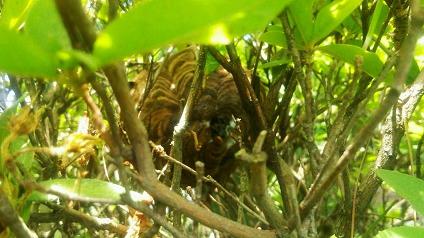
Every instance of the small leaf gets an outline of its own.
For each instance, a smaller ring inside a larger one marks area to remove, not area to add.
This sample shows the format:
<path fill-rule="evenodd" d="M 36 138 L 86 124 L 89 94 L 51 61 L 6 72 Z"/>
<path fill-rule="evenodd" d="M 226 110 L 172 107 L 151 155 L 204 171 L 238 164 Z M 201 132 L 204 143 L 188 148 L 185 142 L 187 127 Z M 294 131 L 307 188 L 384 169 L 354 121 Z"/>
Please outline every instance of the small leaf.
<path fill-rule="evenodd" d="M 371 20 L 366 38 L 364 44 L 363 48 L 365 49 L 368 48 L 369 45 L 374 35 L 377 31 L 379 25 L 381 25 L 382 16 L 386 15 L 387 18 L 388 8 L 383 2 L 383 0 L 378 0 L 373 14 Z"/>
<path fill-rule="evenodd" d="M 119 185 L 108 182 L 102 180 L 94 179 L 54 179 L 41 182 L 39 184 L 46 188 L 63 193 L 67 193 L 67 196 L 71 197 L 75 200 L 85 200 L 89 199 L 98 201 L 102 201 L 110 203 L 120 203 L 121 199 L 121 195 L 125 193 L 125 188 Z M 46 194 L 38 192 L 34 192 L 29 196 L 28 201 L 52 201 L 57 200 L 57 196 L 51 195 Z M 145 201 L 149 199 L 144 195 L 137 192 L 130 191 L 130 194 L 135 201 Z"/>
<path fill-rule="evenodd" d="M 44 76 L 51 77 L 56 75 L 56 60 L 53 56 L 38 45 L 29 37 L 14 31 L 0 27 L 0 71 L 19 75 L 38 76 Z"/>
<path fill-rule="evenodd" d="M 280 46 L 284 48 L 287 48 L 287 44 L 285 35 L 284 34 L 281 26 L 273 26 L 273 27 L 268 29 L 268 31 L 260 35 L 259 40 L 272 45 Z"/>
<path fill-rule="evenodd" d="M 420 227 L 407 227 L 403 226 L 401 227 L 396 227 L 387 229 L 379 232 L 375 237 L 376 238 L 413 238 L 424 237 L 424 228 Z"/>
<path fill-rule="evenodd" d="M 16 112 L 17 108 L 17 104 L 14 104 L 14 105 L 8 108 L 3 112 L 0 115 L 0 145 L 2 144 L 4 140 L 9 134 L 10 133 L 8 127 L 10 117 L 14 115 Z"/>
<path fill-rule="evenodd" d="M 206 74 L 209 74 L 217 70 L 220 66 L 219 62 L 217 62 L 215 58 L 208 52 L 207 55 L 205 66 L 205 70 Z"/>
<path fill-rule="evenodd" d="M 411 63 L 411 64 L 408 75 L 407 74 L 406 85 L 411 85 L 415 80 L 420 72 L 420 70 L 416 60 L 414 59 Z"/>
<path fill-rule="evenodd" d="M 262 68 L 269 68 L 273 67 L 278 66 L 289 63 L 291 61 L 287 58 L 283 58 L 285 59 L 281 59 L 268 62 L 260 65 L 259 67 Z"/>
<path fill-rule="evenodd" d="M 191 43 L 208 44 L 229 43 L 233 37 L 261 30 L 271 20 L 288 4 L 291 0 L 242 0 L 236 1 L 218 0 L 210 1 L 188 0 L 164 0 L 160 1 L 143 1 L 120 18 L 113 22 L 99 35 L 94 47 L 94 56 L 98 58 L 102 65 L 131 55 L 144 52 L 173 43 Z"/>
<path fill-rule="evenodd" d="M 358 7 L 362 0 L 336 0 L 327 5 L 320 10 L 315 21 L 314 28 L 311 41 L 315 43 L 316 42 L 325 37 L 329 34 L 348 16 Z"/>
<path fill-rule="evenodd" d="M 34 153 L 30 152 L 22 154 L 16 158 L 16 161 L 20 163 L 26 170 L 28 172 L 30 172 L 34 162 L 33 155 L 34 157 Z M 26 145 L 25 144 L 28 142 L 28 136 L 24 135 L 26 136 L 21 136 L 16 139 L 11 143 L 10 147 L 10 151 L 12 152 L 16 152 Z"/>
<path fill-rule="evenodd" d="M 400 173 L 396 171 L 393 171 L 380 169 L 377 171 L 377 175 L 386 182 L 385 183 L 395 190 L 398 195 L 406 199 L 412 206 L 416 211 L 422 215 L 424 215 L 424 181 L 409 175 Z"/>
<path fill-rule="evenodd" d="M 290 14 L 293 19 L 295 23 L 296 29 L 299 31 L 304 43 L 309 44 L 313 29 L 313 0 L 299 0 L 290 4 L 289 8 Z"/>
<path fill-rule="evenodd" d="M 383 67 L 383 63 L 375 53 L 367 51 L 357 46 L 345 44 L 332 44 L 334 45 L 329 45 L 317 48 L 321 51 L 353 65 L 355 64 L 355 59 L 357 56 L 361 56 L 363 60 L 362 66 L 364 71 L 373 77 L 377 77 L 381 71 Z"/>
<path fill-rule="evenodd" d="M 63 25 L 60 17 L 58 13 L 54 4 L 53 0 L 38 0 L 33 6 L 28 16 L 25 26 L 25 34 L 29 36 L 42 47 L 47 51 L 54 53 L 60 50 L 69 49 L 71 48 L 71 44 L 66 31 Z"/>

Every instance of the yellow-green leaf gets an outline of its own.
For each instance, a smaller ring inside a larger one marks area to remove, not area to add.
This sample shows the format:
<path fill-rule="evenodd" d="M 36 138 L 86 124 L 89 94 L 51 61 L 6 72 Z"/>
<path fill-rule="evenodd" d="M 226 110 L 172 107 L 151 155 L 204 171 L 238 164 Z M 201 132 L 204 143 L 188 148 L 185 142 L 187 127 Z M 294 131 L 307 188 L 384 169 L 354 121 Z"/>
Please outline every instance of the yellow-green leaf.
<path fill-rule="evenodd" d="M 46 51 L 30 38 L 13 30 L 0 27 L 0 71 L 1 71 L 18 75 L 35 76 L 42 76 L 51 77 L 56 75 L 56 60 L 53 55 Z"/>
<path fill-rule="evenodd" d="M 136 53 L 144 52 L 173 43 L 195 43 L 208 44 L 229 43 L 233 37 L 262 30 L 268 22 L 274 18 L 291 0 L 240 0 L 236 1 L 218 0 L 210 1 L 188 0 L 154 0 L 142 2 L 120 18 L 113 22 L 99 35 L 94 48 L 94 56 L 103 64 L 129 56 Z"/>
<path fill-rule="evenodd" d="M 329 34 L 348 16 L 359 6 L 362 0 L 336 0 L 327 5 L 320 10 L 315 21 L 313 32 L 311 39 L 312 42 L 316 42 Z"/>
<path fill-rule="evenodd" d="M 388 185 L 395 190 L 396 193 L 406 199 L 412 206 L 416 211 L 422 215 L 424 215 L 424 181 L 415 177 L 410 175 L 404 174 L 394 171 L 379 169 L 376 174 Z"/>

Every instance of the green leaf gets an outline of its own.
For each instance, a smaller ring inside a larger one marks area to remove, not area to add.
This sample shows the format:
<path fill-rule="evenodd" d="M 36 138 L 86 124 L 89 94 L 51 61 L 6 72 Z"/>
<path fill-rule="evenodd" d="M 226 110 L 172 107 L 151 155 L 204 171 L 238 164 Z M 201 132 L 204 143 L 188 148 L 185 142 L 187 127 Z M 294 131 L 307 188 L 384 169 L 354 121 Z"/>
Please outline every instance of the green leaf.
<path fill-rule="evenodd" d="M 38 183 L 45 188 L 67 194 L 67 196 L 71 197 L 75 200 L 88 200 L 103 201 L 109 203 L 120 203 L 121 199 L 121 195 L 125 193 L 125 188 L 119 185 L 108 182 L 102 180 L 94 179 L 54 179 L 45 181 Z M 29 196 L 28 201 L 53 201 L 59 199 L 54 195 L 50 195 L 38 192 L 34 192 Z M 142 201 L 146 200 L 146 196 L 137 192 L 130 191 L 130 194 L 135 201 Z"/>
<path fill-rule="evenodd" d="M 284 48 L 287 48 L 287 44 L 285 35 L 284 34 L 281 26 L 273 26 L 273 27 L 268 29 L 268 31 L 260 35 L 259 40 L 272 45 L 280 46 Z"/>
<path fill-rule="evenodd" d="M 395 190 L 398 195 L 406 199 L 412 206 L 416 211 L 422 215 L 424 215 L 424 181 L 416 178 L 412 176 L 394 171 L 379 169 L 376 174 L 388 185 Z"/>
<path fill-rule="evenodd" d="M 416 60 L 414 59 L 411 63 L 411 64 L 407 77 L 406 81 L 406 85 L 410 85 L 415 81 L 417 77 L 420 72 L 420 70 Z"/>
<path fill-rule="evenodd" d="M 100 65 L 138 53 L 146 52 L 150 50 L 170 44 L 187 43 L 212 44 L 229 43 L 233 37 L 260 30 L 282 10 L 291 0 L 242 0 L 236 1 L 218 0 L 210 1 L 188 0 L 163 0 L 161 1 L 143 1 L 120 18 L 113 22 L 99 35 L 94 47 L 94 56 L 98 58 Z"/>
<path fill-rule="evenodd" d="M 209 74 L 215 71 L 221 66 L 212 55 L 208 52 L 207 55 L 205 66 L 205 70 L 206 74 Z"/>
<path fill-rule="evenodd" d="M 23 23 L 26 19 L 27 15 L 34 3 L 35 2 L 39 0 L 5 0 L 3 7 L 2 12 L 0 19 L 0 26 L 3 27 L 11 29 L 18 29 Z"/>
<path fill-rule="evenodd" d="M 366 38 L 364 44 L 363 48 L 366 49 L 368 48 L 369 44 L 371 41 L 377 27 L 378 21 L 380 20 L 380 16 L 382 12 L 383 7 L 385 6 L 383 2 L 383 0 L 377 0 L 377 3 L 373 14 L 371 20 Z"/>
<path fill-rule="evenodd" d="M 16 113 L 17 108 L 17 104 L 14 105 L 10 107 L 0 114 L 0 145 L 2 144 L 4 140 L 9 134 L 10 133 L 8 127 L 10 117 Z"/>
<path fill-rule="evenodd" d="M 376 238 L 417 238 L 424 237 L 424 228 L 420 227 L 408 227 L 402 226 L 404 227 L 396 227 L 387 229 L 379 232 L 375 237 Z"/>
<path fill-rule="evenodd" d="M 329 34 L 347 17 L 358 7 L 362 0 L 336 0 L 327 5 L 320 10 L 318 14 L 315 22 L 311 41 L 314 43 L 325 37 Z"/>
<path fill-rule="evenodd" d="M 259 67 L 262 68 L 269 68 L 282 65 L 289 63 L 291 61 L 287 58 L 283 58 L 285 59 L 274 60 L 260 65 Z"/>
<path fill-rule="evenodd" d="M 291 14 L 290 14 L 294 21 L 297 29 L 299 31 L 304 43 L 309 44 L 313 29 L 313 0 L 299 0 L 290 4 L 289 9 Z"/>
<path fill-rule="evenodd" d="M 36 2 L 33 6 L 28 16 L 25 26 L 25 33 L 47 51 L 54 53 L 60 50 L 71 49 L 71 44 L 66 31 L 63 25 L 60 17 L 58 13 L 54 4 L 53 0 L 42 0 Z"/>
<path fill-rule="evenodd" d="M 56 59 L 48 52 L 47 52 L 29 37 L 12 30 L 6 29 L 0 26 L 0 71 L 2 71 L 18 75 L 41 76 L 51 77 L 56 75 Z"/>
<path fill-rule="evenodd" d="M 329 45 L 317 48 L 321 51 L 325 53 L 333 56 L 341 60 L 353 65 L 355 64 L 356 57 L 358 56 L 362 57 L 363 61 L 362 66 L 365 72 L 373 77 L 377 77 L 381 71 L 383 67 L 383 63 L 375 53 L 367 51 L 358 46 L 343 44 L 332 44 L 334 45 Z"/>
<path fill-rule="evenodd" d="M 23 168 L 25 168 L 27 172 L 30 172 L 33 164 L 34 162 L 34 153 L 30 152 L 19 155 L 15 160 L 23 166 Z M 17 138 L 12 142 L 10 146 L 10 150 L 11 152 L 15 152 L 19 150 L 23 147 L 25 146 L 25 145 L 28 141 L 28 136 L 24 135 L 26 136 L 21 136 Z"/>
<path fill-rule="evenodd" d="M 8 108 L 2 113 L 0 115 L 0 145 L 2 144 L 6 137 L 10 134 L 9 127 L 8 128 L 10 118 L 15 114 L 17 110 L 18 102 L 22 101 L 24 97 L 21 97 L 15 104 Z M 31 168 L 34 160 L 33 159 L 33 153 L 26 153 L 22 155 L 20 155 L 17 159 L 16 157 L 16 161 L 22 164 L 27 171 Z M 10 149 L 11 153 L 15 152 L 22 148 L 23 145 L 28 141 L 28 137 L 26 136 L 20 136 L 11 142 L 9 149 Z M 0 157 L 0 164 L 2 160 L 1 154 Z M 1 165 L 0 168 L 2 167 Z"/>

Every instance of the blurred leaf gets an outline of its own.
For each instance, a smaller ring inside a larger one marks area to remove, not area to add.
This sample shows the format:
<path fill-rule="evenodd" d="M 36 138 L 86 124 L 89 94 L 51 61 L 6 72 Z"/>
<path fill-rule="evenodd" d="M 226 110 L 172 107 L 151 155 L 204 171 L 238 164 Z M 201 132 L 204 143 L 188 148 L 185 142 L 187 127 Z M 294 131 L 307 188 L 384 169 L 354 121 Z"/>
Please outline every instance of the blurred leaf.
<path fill-rule="evenodd" d="M 420 70 L 416 60 L 413 60 L 411 63 L 411 64 L 408 75 L 407 76 L 406 83 L 405 81 L 406 85 L 411 85 L 415 80 L 420 72 Z"/>
<path fill-rule="evenodd" d="M 347 17 L 358 7 L 362 0 L 336 0 L 327 5 L 320 10 L 315 21 L 314 28 L 311 40 L 314 43 L 318 41 L 323 38 L 329 34 Z"/>
<path fill-rule="evenodd" d="M 352 13 L 351 15 L 346 18 L 341 24 L 342 24 L 342 27 L 336 27 L 339 29 L 343 27 L 344 28 L 352 34 L 362 34 L 362 28 L 359 22 L 356 21 L 355 16 L 354 17 Z M 361 42 L 360 45 L 361 46 L 363 45 L 363 41 L 358 39 L 354 39 Z M 342 34 L 344 33 L 342 32 L 341 32 Z M 353 39 L 348 39 L 351 40 Z"/>
<path fill-rule="evenodd" d="M 63 193 L 65 193 L 70 197 L 71 197 L 75 200 L 87 199 L 98 200 L 96 201 L 102 200 L 109 203 L 119 203 L 121 200 L 121 195 L 125 193 L 125 188 L 119 185 L 104 181 L 96 179 L 54 179 L 41 182 L 39 184 L 46 188 Z M 57 196 L 53 195 L 46 194 L 34 191 L 29 197 L 27 201 L 52 201 L 57 200 Z M 137 192 L 130 191 L 130 194 L 135 201 L 146 201 L 146 196 Z"/>
<path fill-rule="evenodd" d="M 284 48 L 287 48 L 287 44 L 285 35 L 284 34 L 281 26 L 273 26 L 273 28 L 272 29 L 268 29 L 268 31 L 260 35 L 259 40 L 272 45 L 280 46 Z"/>
<path fill-rule="evenodd" d="M 379 232 L 375 237 L 376 238 L 417 238 L 424 237 L 424 228 L 420 227 L 408 227 L 402 226 L 404 227 L 396 227 L 387 229 Z"/>
<path fill-rule="evenodd" d="M 0 145 L 2 144 L 4 140 L 9 134 L 10 133 L 8 127 L 10 117 L 16 113 L 17 108 L 17 104 L 14 105 L 10 107 L 0 114 Z"/>
<path fill-rule="evenodd" d="M 394 171 L 379 169 L 376 174 L 388 185 L 395 190 L 398 195 L 406 199 L 412 206 L 416 211 L 422 215 L 424 215 L 424 181 L 409 175 L 400 173 L 396 171 Z"/>
<path fill-rule="evenodd" d="M 313 0 L 299 0 L 290 4 L 289 9 L 291 14 L 290 15 L 293 19 L 295 23 L 296 29 L 299 30 L 299 31 L 304 43 L 309 44 L 313 29 Z"/>
<path fill-rule="evenodd" d="M 53 0 L 39 0 L 33 5 L 32 9 L 29 14 L 25 26 L 25 33 L 33 39 L 39 45 L 44 48 L 47 52 L 55 53 L 60 50 L 67 49 L 71 49 L 71 44 L 66 31 L 63 25 L 60 17 L 58 13 L 54 4 Z"/>
<path fill-rule="evenodd" d="M 135 54 L 144 52 L 173 43 L 193 43 L 208 44 L 229 43 L 233 37 L 260 30 L 271 20 L 288 4 L 291 0 L 242 0 L 236 1 L 218 0 L 212 1 L 182 0 L 178 1 L 170 0 L 160 1 L 143 1 L 120 18 L 113 22 L 99 35 L 94 48 L 94 56 L 103 64 Z"/>
<path fill-rule="evenodd" d="M 207 53 L 207 55 L 205 67 L 205 73 L 208 74 L 209 74 L 217 70 L 220 66 L 219 62 L 217 62 L 215 58 L 209 53 Z"/>
<path fill-rule="evenodd" d="M 0 145 L 2 144 L 4 140 L 10 133 L 9 129 L 8 127 L 10 118 L 16 113 L 17 109 L 18 102 L 22 101 L 23 99 L 24 98 L 20 98 L 14 105 L 10 107 L 6 110 L 0 115 Z M 32 166 L 33 162 L 33 153 L 27 153 L 22 155 L 15 159 L 23 165 L 25 169 L 29 170 Z M 28 137 L 26 136 L 20 136 L 11 142 L 10 147 L 11 148 L 9 148 L 12 153 L 17 151 L 22 148 L 23 145 L 28 141 Z M 0 154 L 0 161 L 2 161 L 2 158 Z"/>
<path fill-rule="evenodd" d="M 34 155 L 34 153 L 30 152 L 32 153 L 26 153 L 22 154 L 16 158 L 16 161 L 23 165 L 27 172 L 30 172 L 31 169 L 34 161 L 33 157 Z M 20 136 L 11 143 L 10 150 L 11 152 L 15 152 L 22 148 L 28 141 L 28 136 Z"/>
<path fill-rule="evenodd" d="M 382 13 L 384 5 L 383 0 L 377 0 L 377 3 L 373 14 L 372 15 L 371 22 L 370 22 L 366 38 L 364 44 L 364 49 L 367 49 L 373 37 L 376 32 L 377 24 L 379 23 L 380 17 Z"/>
<path fill-rule="evenodd" d="M 29 37 L 14 31 L 0 27 L 0 71 L 2 71 L 18 75 L 39 76 L 45 76 L 50 77 L 56 75 L 56 59 L 48 52 L 47 52 Z"/>
<path fill-rule="evenodd" d="M 356 57 L 358 56 L 362 57 L 363 61 L 362 66 L 364 71 L 373 77 L 377 77 L 381 71 L 383 67 L 383 63 L 375 53 L 367 51 L 358 46 L 343 44 L 332 44 L 334 45 L 329 45 L 317 48 L 321 51 L 353 65 L 355 64 Z"/>
<path fill-rule="evenodd" d="M 287 58 L 283 58 L 285 59 L 281 59 L 272 61 L 259 65 L 260 68 L 269 68 L 273 67 L 278 66 L 289 63 L 291 61 Z"/>
<path fill-rule="evenodd" d="M 2 10 L 1 16 L 0 19 L 0 27 L 3 27 L 11 29 L 15 29 L 19 28 L 26 19 L 27 15 L 35 1 L 40 1 L 38 0 L 5 0 Z"/>

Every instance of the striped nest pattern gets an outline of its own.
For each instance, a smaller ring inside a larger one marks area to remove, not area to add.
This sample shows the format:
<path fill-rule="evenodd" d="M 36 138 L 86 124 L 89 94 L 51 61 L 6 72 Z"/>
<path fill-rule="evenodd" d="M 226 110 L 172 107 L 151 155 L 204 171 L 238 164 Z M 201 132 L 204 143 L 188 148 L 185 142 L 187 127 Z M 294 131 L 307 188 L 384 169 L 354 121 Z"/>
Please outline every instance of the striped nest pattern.
<path fill-rule="evenodd" d="M 205 76 L 205 83 L 195 103 L 189 122 L 189 127 L 183 137 L 183 163 L 194 168 L 194 163 L 199 160 L 205 163 L 205 174 L 219 179 L 222 173 L 228 176 L 228 170 L 232 163 L 234 151 L 238 149 L 234 139 L 235 129 L 234 118 L 245 118 L 245 113 L 242 109 L 236 86 L 230 73 L 221 68 Z M 197 65 L 195 48 L 187 48 L 166 59 L 158 70 L 152 86 L 142 105 L 139 116 L 146 126 L 149 133 L 149 139 L 158 144 L 162 144 L 169 153 L 174 127 L 179 120 L 192 83 Z M 193 184 L 195 179 L 184 172 L 181 180 L 185 184 Z"/>

